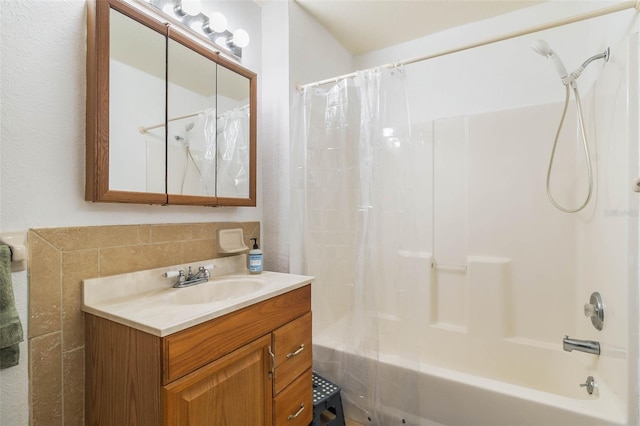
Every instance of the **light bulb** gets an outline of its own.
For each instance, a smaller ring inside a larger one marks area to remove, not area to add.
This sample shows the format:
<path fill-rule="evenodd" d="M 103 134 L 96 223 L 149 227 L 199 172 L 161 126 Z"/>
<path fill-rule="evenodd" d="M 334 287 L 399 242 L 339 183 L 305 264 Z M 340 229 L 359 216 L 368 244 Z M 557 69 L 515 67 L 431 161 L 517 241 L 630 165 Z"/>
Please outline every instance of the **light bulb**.
<path fill-rule="evenodd" d="M 163 12 L 168 15 L 173 15 L 175 9 L 174 8 L 175 6 L 171 4 L 166 4 L 162 9 Z"/>
<path fill-rule="evenodd" d="M 198 15 L 201 11 L 201 7 L 200 0 L 182 0 L 181 5 L 181 10 L 185 13 L 189 15 L 194 16 Z"/>
<path fill-rule="evenodd" d="M 215 43 L 220 46 L 227 46 L 227 40 L 226 38 L 221 36 L 222 37 L 218 37 L 215 39 Z"/>
<path fill-rule="evenodd" d="M 214 12 L 208 16 L 209 18 L 209 28 L 215 32 L 220 33 L 224 32 L 227 28 L 227 19 L 223 14 L 218 12 Z"/>
<path fill-rule="evenodd" d="M 233 37 L 232 40 L 233 44 L 241 48 L 245 47 L 249 44 L 250 40 L 248 33 L 244 30 L 242 29 L 238 29 L 233 33 Z"/>

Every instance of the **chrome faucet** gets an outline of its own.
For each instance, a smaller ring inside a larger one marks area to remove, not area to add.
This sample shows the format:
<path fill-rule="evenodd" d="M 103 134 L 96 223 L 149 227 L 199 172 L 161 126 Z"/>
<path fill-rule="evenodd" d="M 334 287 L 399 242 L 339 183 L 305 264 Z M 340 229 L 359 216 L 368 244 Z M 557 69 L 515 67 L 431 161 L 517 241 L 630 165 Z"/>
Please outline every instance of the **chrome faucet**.
<path fill-rule="evenodd" d="M 600 346 L 599 342 L 587 340 L 571 339 L 566 334 L 563 340 L 563 350 L 570 352 L 575 350 L 596 355 L 600 355 Z"/>
<path fill-rule="evenodd" d="M 177 277 L 177 280 L 172 287 L 177 288 L 181 288 L 190 286 L 208 281 L 210 277 L 209 269 L 214 269 L 216 265 L 207 265 L 205 266 L 200 266 L 197 272 L 193 273 L 191 265 L 189 266 L 187 272 L 183 270 L 175 271 L 171 271 L 165 272 L 162 276 L 166 278 L 169 277 Z"/>

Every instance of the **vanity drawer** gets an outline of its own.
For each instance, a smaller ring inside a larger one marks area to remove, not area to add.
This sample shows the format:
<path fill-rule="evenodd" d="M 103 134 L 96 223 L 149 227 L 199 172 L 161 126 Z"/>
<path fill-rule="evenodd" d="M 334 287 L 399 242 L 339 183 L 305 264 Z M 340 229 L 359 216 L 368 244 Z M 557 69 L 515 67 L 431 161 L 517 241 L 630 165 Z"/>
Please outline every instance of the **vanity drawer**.
<path fill-rule="evenodd" d="M 274 426 L 308 426 L 312 419 L 313 410 L 312 399 L 312 370 L 308 369 L 280 394 L 274 398 Z"/>
<path fill-rule="evenodd" d="M 311 298 L 310 285 L 306 286 L 266 300 L 207 322 L 173 334 L 162 339 L 163 362 L 163 384 L 166 384 L 195 370 L 270 332 L 277 327 L 283 326 L 294 320 L 310 310 L 311 306 L 310 302 Z"/>
<path fill-rule="evenodd" d="M 274 394 L 278 394 L 301 374 L 312 366 L 312 315 L 310 312 L 273 331 L 273 350 L 275 357 Z"/>

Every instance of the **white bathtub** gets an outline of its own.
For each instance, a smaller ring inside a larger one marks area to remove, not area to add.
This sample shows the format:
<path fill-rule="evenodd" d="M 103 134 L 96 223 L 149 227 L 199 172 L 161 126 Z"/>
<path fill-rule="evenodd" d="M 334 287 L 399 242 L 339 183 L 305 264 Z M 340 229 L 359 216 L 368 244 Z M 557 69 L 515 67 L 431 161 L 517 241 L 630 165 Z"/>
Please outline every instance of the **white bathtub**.
<path fill-rule="evenodd" d="M 450 367 L 457 361 L 455 356 L 445 357 L 445 352 L 452 356 L 458 348 L 446 344 L 441 358 L 436 354 L 434 360 L 417 362 L 404 360 L 401 356 L 381 353 L 374 358 L 347 353 L 337 337 L 342 334 L 332 327 L 314 336 L 314 370 L 342 387 L 346 415 L 366 425 L 377 423 L 368 421 L 368 414 L 351 404 L 351 398 L 359 399 L 345 387 L 337 366 L 345 361 L 356 368 L 373 365 L 377 372 L 376 386 L 379 392 L 374 412 L 384 414 L 384 426 L 400 425 L 441 426 L 622 426 L 627 424 L 625 405 L 593 370 L 594 358 L 586 354 L 570 354 L 551 347 L 536 346 L 524 341 L 507 340 L 488 357 L 486 352 L 467 350 L 466 355 L 465 372 Z M 590 375 L 595 376 L 598 388 L 594 395 L 588 395 L 585 389 L 577 386 Z M 403 377 L 408 377 L 411 386 L 402 387 Z M 518 364 L 527 368 L 514 368 Z M 507 359 L 514 359 L 510 365 Z"/>

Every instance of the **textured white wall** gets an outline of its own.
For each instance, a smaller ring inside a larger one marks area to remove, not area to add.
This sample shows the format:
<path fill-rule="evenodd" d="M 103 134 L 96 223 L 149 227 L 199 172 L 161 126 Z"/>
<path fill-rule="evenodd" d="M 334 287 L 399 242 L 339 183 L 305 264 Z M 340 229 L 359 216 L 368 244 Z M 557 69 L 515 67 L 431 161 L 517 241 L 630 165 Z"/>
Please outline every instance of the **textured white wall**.
<path fill-rule="evenodd" d="M 86 4 L 83 0 L 6 0 L 0 2 L 0 99 L 2 128 L 0 134 L 0 231 L 21 230 L 37 227 L 77 226 L 149 223 L 179 223 L 209 221 L 245 221 L 262 220 L 262 184 L 258 167 L 258 206 L 254 208 L 217 208 L 90 203 L 84 202 Z M 253 1 L 205 1 L 203 7 L 223 11 L 233 29 L 246 28 L 251 36 L 251 43 L 244 51 L 243 66 L 261 74 L 261 8 Z M 0 424 L 16 426 L 28 425 L 27 364 L 26 342 L 23 346 L 20 366 L 0 372 Z M 27 301 L 27 274 L 23 272 L 13 275 L 17 306 L 26 331 Z M 258 118 L 258 142 L 260 159 L 262 126 L 264 121 Z"/>
<path fill-rule="evenodd" d="M 289 12 L 290 16 L 290 77 L 292 88 L 294 84 L 304 84 L 354 71 L 353 57 L 334 37 L 295 2 L 290 2 Z"/>
<path fill-rule="evenodd" d="M 264 253 L 265 269 L 275 271 L 288 272 L 288 245 L 286 227 L 287 207 L 285 203 L 288 198 L 288 156 L 286 151 L 288 147 L 288 133 L 289 105 L 287 96 L 289 83 L 289 41 L 288 2 L 277 1 L 266 3 L 263 7 L 263 28 L 268 29 L 264 32 L 263 43 L 264 65 L 261 79 L 263 86 L 263 96 L 269 100 L 269 108 L 263 108 L 262 115 L 265 122 L 263 137 L 265 141 L 263 152 L 263 186 L 265 201 L 263 213 L 264 218 L 262 230 L 263 236 L 261 247 Z"/>

